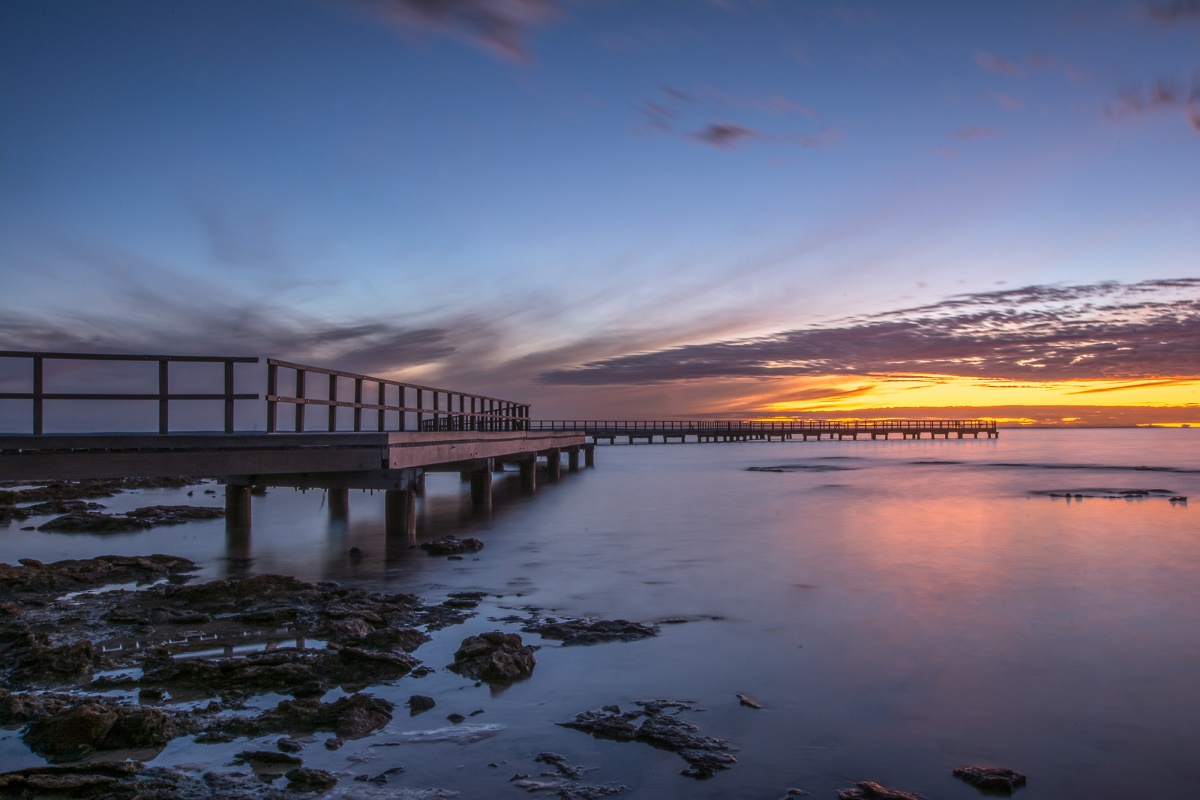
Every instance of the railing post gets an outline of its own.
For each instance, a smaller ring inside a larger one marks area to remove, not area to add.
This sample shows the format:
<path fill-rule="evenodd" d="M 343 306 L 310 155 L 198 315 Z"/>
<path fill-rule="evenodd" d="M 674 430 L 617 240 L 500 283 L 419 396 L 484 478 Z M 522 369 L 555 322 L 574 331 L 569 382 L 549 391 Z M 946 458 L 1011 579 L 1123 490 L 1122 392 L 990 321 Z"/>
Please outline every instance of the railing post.
<path fill-rule="evenodd" d="M 439 399 L 440 392 L 433 390 L 433 430 L 440 430 Z"/>
<path fill-rule="evenodd" d="M 305 384 L 306 370 L 299 368 L 296 369 L 295 390 L 295 395 L 297 399 L 295 410 L 295 431 L 299 433 L 304 432 L 305 426 Z"/>
<path fill-rule="evenodd" d="M 167 434 L 169 430 L 169 362 L 165 359 L 160 359 L 159 364 L 159 434 Z"/>
<path fill-rule="evenodd" d="M 278 365 L 268 362 L 267 381 L 267 433 L 275 433 L 277 429 L 277 401 L 273 399 L 277 394 Z"/>
<path fill-rule="evenodd" d="M 417 410 L 416 415 L 416 430 L 419 431 L 423 430 L 423 420 L 424 416 L 423 411 L 423 389 L 416 389 L 416 406 Z"/>
<path fill-rule="evenodd" d="M 337 428 L 337 407 L 335 404 L 337 400 L 337 376 L 333 374 L 329 374 L 329 390 L 328 397 L 330 404 L 328 407 L 328 432 L 335 432 Z"/>
<path fill-rule="evenodd" d="M 404 386 L 398 386 L 398 406 L 399 410 L 398 431 L 406 431 L 406 426 L 405 397 L 406 391 Z M 380 383 L 378 392 L 379 398 L 378 404 L 381 406 L 385 405 L 385 384 Z M 385 411 L 381 408 L 379 411 L 379 432 L 385 431 Z"/>
<path fill-rule="evenodd" d="M 230 360 L 224 363 L 224 391 L 225 395 L 224 406 L 224 423 L 225 433 L 230 434 L 234 432 L 234 362 Z"/>
<path fill-rule="evenodd" d="M 354 432 L 361 432 L 362 418 L 363 382 L 363 378 L 356 378 L 354 384 L 354 401 L 355 405 L 353 418 L 354 424 Z"/>
<path fill-rule="evenodd" d="M 33 397 L 32 422 L 34 435 L 43 435 L 43 425 L 44 361 L 42 357 L 35 356 L 33 360 L 33 384 L 32 391 Z"/>

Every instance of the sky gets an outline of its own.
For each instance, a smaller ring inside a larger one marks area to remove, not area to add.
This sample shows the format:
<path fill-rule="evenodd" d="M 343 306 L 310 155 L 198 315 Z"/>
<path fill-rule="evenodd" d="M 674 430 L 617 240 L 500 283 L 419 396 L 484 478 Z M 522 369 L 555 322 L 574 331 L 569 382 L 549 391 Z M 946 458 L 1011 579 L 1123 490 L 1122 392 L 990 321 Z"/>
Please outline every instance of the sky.
<path fill-rule="evenodd" d="M 538 419 L 991 417 L 1019 424 L 1200 424 L 1200 0 L 808 2 L 801 0 L 203 0 L 6 0 L 0 13 L 0 349 L 268 356 L 530 402 Z"/>

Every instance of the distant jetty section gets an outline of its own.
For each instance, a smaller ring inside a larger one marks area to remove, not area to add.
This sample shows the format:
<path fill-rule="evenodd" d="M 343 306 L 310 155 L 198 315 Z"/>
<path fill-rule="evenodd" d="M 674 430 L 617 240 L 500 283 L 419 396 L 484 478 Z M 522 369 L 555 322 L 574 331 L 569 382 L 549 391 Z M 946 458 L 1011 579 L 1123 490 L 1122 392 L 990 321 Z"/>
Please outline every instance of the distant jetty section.
<path fill-rule="evenodd" d="M 535 492 L 539 473 L 552 482 L 559 479 L 564 454 L 570 471 L 594 464 L 594 445 L 579 431 L 532 429 L 529 404 L 269 358 L 264 377 L 256 357 L 143 355 L 0 351 L 5 389 L 25 375 L 27 391 L 0 391 L 0 401 L 23 401 L 25 433 L 0 433 L 0 481 L 68 480 L 157 477 L 215 477 L 226 485 L 226 524 L 231 531 L 250 532 L 252 488 L 276 486 L 327 490 L 331 514 L 346 512 L 349 489 L 380 490 L 384 495 L 387 533 L 415 537 L 416 497 L 424 493 L 426 472 L 457 472 L 470 483 L 473 504 L 491 507 L 493 473 L 517 464 L 523 488 Z M 252 404 L 265 415 L 265 431 L 239 431 L 236 424 Z M 96 429 L 97 423 L 136 430 L 128 433 L 93 433 L 71 427 Z M 222 420 L 211 431 L 197 427 L 196 419 Z M 265 393 L 238 391 L 239 383 L 265 389 Z M 199 405 L 214 413 L 197 415 Z M 145 431 L 157 421 L 157 433 Z"/>
<path fill-rule="evenodd" d="M 996 421 L 981 419 L 957 420 L 899 420 L 838 422 L 810 420 L 792 421 L 558 421 L 533 420 L 529 429 L 544 432 L 582 432 L 595 442 L 606 441 L 611 444 L 621 437 L 629 443 L 639 442 L 739 442 L 761 440 L 857 439 L 861 436 L 886 440 L 894 434 L 904 439 L 937 438 L 998 438 L 999 432 Z"/>

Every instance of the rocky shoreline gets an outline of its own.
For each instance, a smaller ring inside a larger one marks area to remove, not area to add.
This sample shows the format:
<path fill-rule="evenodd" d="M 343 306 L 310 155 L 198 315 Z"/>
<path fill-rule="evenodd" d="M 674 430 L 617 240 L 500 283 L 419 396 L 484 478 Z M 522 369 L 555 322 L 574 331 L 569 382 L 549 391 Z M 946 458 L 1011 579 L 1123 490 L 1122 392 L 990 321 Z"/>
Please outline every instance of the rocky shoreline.
<path fill-rule="evenodd" d="M 560 618 L 533 607 L 488 620 L 504 629 L 464 637 L 449 663 L 424 664 L 420 650 L 438 632 L 470 621 L 487 595 L 479 591 L 450 592 L 444 601 L 270 574 L 192 583 L 197 564 L 172 555 L 110 556 L 45 563 L 31 559 L 0 565 L 0 725 L 13 732 L 45 764 L 0 773 L 0 798 L 78 797 L 117 800 L 161 798 L 289 798 L 316 793 L 339 797 L 458 798 L 452 790 L 397 786 L 403 766 L 373 767 L 360 744 L 339 770 L 321 769 L 307 764 L 361 739 L 369 751 L 402 743 L 385 729 L 406 706 L 408 715 L 429 714 L 439 701 L 413 692 L 406 702 L 395 695 L 402 682 L 444 670 L 497 689 L 535 677 L 538 647 L 521 639 L 525 633 L 566 648 L 635 641 L 659 635 L 662 624 L 688 622 L 683 618 L 644 623 L 621 619 Z M 692 700 L 640 699 L 624 706 L 608 705 L 549 722 L 599 738 L 676 753 L 683 763 L 680 775 L 703 781 L 737 765 L 736 745 L 700 729 L 689 717 L 702 710 Z M 586 775 L 596 769 L 569 763 L 565 756 L 545 751 L 530 754 L 508 782 L 524 792 L 584 800 L 626 793 L 627 786 Z M 2 490 L 0 505 L 14 521 L 26 510 L 70 518 L 103 518 L 91 500 L 132 488 L 125 482 L 89 482 Z M 502 726 L 474 723 L 480 710 L 448 713 L 441 728 L 402 734 L 409 741 L 475 742 L 495 734 Z M 1024 785 L 1025 778 L 1010 769 L 958 767 L 953 775 L 989 794 L 1007 794 Z M 179 741 L 233 755 L 181 765 L 155 764 L 155 758 Z M 483 549 L 482 541 L 448 537 L 422 545 L 428 555 L 454 559 Z M 918 796 L 863 780 L 837 796 L 905 800 Z M 179 506 L 150 506 L 122 516 L 155 525 L 183 522 Z M 729 697 L 750 713 L 763 711 L 763 704 L 743 693 Z M 807 795 L 806 789 L 791 788 L 786 797 Z"/>

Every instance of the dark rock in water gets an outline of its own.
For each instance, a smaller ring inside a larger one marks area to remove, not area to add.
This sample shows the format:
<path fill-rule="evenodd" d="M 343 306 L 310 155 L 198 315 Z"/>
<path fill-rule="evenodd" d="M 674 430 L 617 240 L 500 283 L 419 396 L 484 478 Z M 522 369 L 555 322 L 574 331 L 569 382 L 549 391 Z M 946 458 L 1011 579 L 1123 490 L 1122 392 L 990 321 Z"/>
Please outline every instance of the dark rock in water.
<path fill-rule="evenodd" d="M 326 748 L 335 749 L 346 739 L 360 738 L 386 725 L 392 718 L 393 704 L 385 700 L 361 693 L 339 698 L 330 704 L 311 698 L 282 701 L 274 709 L 266 711 L 256 717 L 229 717 L 218 720 L 209 728 L 234 734 L 254 737 L 272 733 L 288 733 L 298 731 L 334 731 L 338 742 L 335 747 L 330 747 L 330 739 L 325 742 Z"/>
<path fill-rule="evenodd" d="M 744 694 L 736 694 L 740 704 L 747 707 L 755 709 L 761 709 L 764 707 L 758 701 Z"/>
<path fill-rule="evenodd" d="M 31 505 L 23 509 L 31 515 L 65 514 L 103 509 L 105 507 L 98 503 L 81 500 L 65 500 L 57 499 Z"/>
<path fill-rule="evenodd" d="M 358 561 L 365 557 L 365 553 L 360 548 L 356 547 L 351 547 L 348 553 L 349 558 L 354 561 Z"/>
<path fill-rule="evenodd" d="M 430 640 L 428 635 L 418 630 L 411 628 L 397 628 L 389 627 L 373 631 L 363 638 L 364 644 L 379 649 L 407 652 L 413 652 L 422 644 Z"/>
<path fill-rule="evenodd" d="M 477 539 L 473 538 L 459 539 L 451 536 L 437 540 L 420 544 L 419 547 L 432 556 L 440 556 L 459 555 L 463 553 L 477 552 L 483 548 L 483 543 Z"/>
<path fill-rule="evenodd" d="M 11 686 L 41 686 L 65 682 L 78 682 L 90 678 L 97 657 L 91 642 L 84 641 L 56 646 L 51 645 L 46 634 L 40 633 L 35 634 L 24 628 L 14 626 L 0 634 L 0 672 Z"/>
<path fill-rule="evenodd" d="M 325 748 L 332 751 L 339 749 L 344 745 L 344 739 L 340 737 L 331 737 L 326 739 L 324 743 Z"/>
<path fill-rule="evenodd" d="M 285 772 L 285 776 L 288 781 L 288 788 L 295 791 L 312 792 L 322 792 L 333 788 L 338 782 L 337 776 L 330 772 L 323 770 L 302 767 Z"/>
<path fill-rule="evenodd" d="M 695 708 L 691 703 L 681 701 L 653 700 L 637 702 L 641 710 L 624 712 L 616 705 L 606 706 L 599 710 L 584 712 L 561 725 L 590 733 L 599 738 L 608 738 L 623 741 L 640 741 L 679 754 L 689 765 L 681 774 L 699 779 L 706 779 L 736 763 L 736 758 L 729 752 L 732 748 L 725 740 L 703 735 L 695 725 L 679 718 L 677 712 Z"/>
<path fill-rule="evenodd" d="M 555 767 L 558 773 L 568 778 L 577 779 L 582 776 L 583 770 L 581 767 L 570 765 L 564 756 L 551 752 L 544 752 L 538 754 L 534 759 L 535 762 L 547 764 Z"/>
<path fill-rule="evenodd" d="M 578 619 L 560 621 L 554 618 L 548 618 L 525 625 L 521 631 L 537 633 L 547 639 L 562 641 L 564 645 L 585 645 L 611 641 L 631 641 L 651 637 L 658 634 L 659 628 L 621 619 L 613 620 Z"/>
<path fill-rule="evenodd" d="M 286 753 L 296 753 L 301 752 L 304 748 L 306 743 L 300 739 L 289 737 L 282 737 L 275 743 L 278 749 Z"/>
<path fill-rule="evenodd" d="M 184 505 L 172 506 L 151 506 L 139 508 L 126 514 L 130 518 L 141 520 L 152 526 L 157 525 L 173 525 L 180 524 L 193 520 L 202 520 L 222 518 L 225 516 L 225 509 L 217 507 L 203 507 Z"/>
<path fill-rule="evenodd" d="M 952 774 L 969 784 L 987 793 L 994 793 L 1011 794 L 1015 789 L 1025 785 L 1027 781 L 1025 776 L 1011 769 L 975 766 L 954 768 Z"/>
<path fill-rule="evenodd" d="M 96 793 L 114 786 L 141 771 L 145 765 L 134 761 L 104 762 L 72 765 L 39 766 L 0 774 L 0 796 L 41 796 L 45 794 L 93 797 Z"/>
<path fill-rule="evenodd" d="M 22 737 L 32 750 L 53 762 L 79 760 L 93 751 L 138 748 L 161 748 L 175 737 L 194 730 L 196 724 L 185 715 L 144 707 L 128 707 L 96 698 L 85 700 L 67 708 L 55 710 L 35 718 Z"/>
<path fill-rule="evenodd" d="M 242 751 L 236 754 L 235 760 L 239 762 L 247 762 L 252 764 L 273 765 L 298 765 L 302 763 L 301 758 L 278 751 L 260 750 L 256 751 Z"/>
<path fill-rule="evenodd" d="M 38 531 L 47 532 L 88 533 L 116 533 L 142 530 L 152 527 L 150 523 L 141 519 L 133 518 L 123 515 L 115 515 L 84 511 L 69 513 L 54 519 L 38 527 Z"/>
<path fill-rule="evenodd" d="M 1186 496 L 1173 496 L 1169 498 L 1169 502 L 1176 503 L 1186 503 L 1188 499 Z"/>
<path fill-rule="evenodd" d="M 897 790 L 892 790 L 870 781 L 857 782 L 856 788 L 838 790 L 837 794 L 838 800 L 920 800 L 917 795 Z"/>
<path fill-rule="evenodd" d="M 461 714 L 456 713 L 452 713 L 447 716 L 447 720 L 451 721 L 452 723 L 457 724 L 462 723 L 467 718 Z"/>
<path fill-rule="evenodd" d="M 466 677 L 493 683 L 507 683 L 530 676 L 535 666 L 534 647 L 524 645 L 519 635 L 493 631 L 464 639 L 460 647 L 454 654 L 454 661 L 448 668 Z"/>
<path fill-rule="evenodd" d="M 431 697 L 419 695 L 412 695 L 408 700 L 407 704 L 410 709 L 410 714 L 414 716 L 418 714 L 431 709 L 436 706 L 436 702 Z"/>
<path fill-rule="evenodd" d="M 142 557 L 104 556 L 83 560 L 67 560 L 46 564 L 33 559 L 19 559 L 20 567 L 0 563 L 0 598 L 8 598 L 18 594 L 37 592 L 43 593 L 75 591 L 118 583 L 147 583 L 167 578 L 178 580 L 183 573 L 194 571 L 197 567 L 194 563 L 182 558 L 162 555 L 151 555 Z"/>

